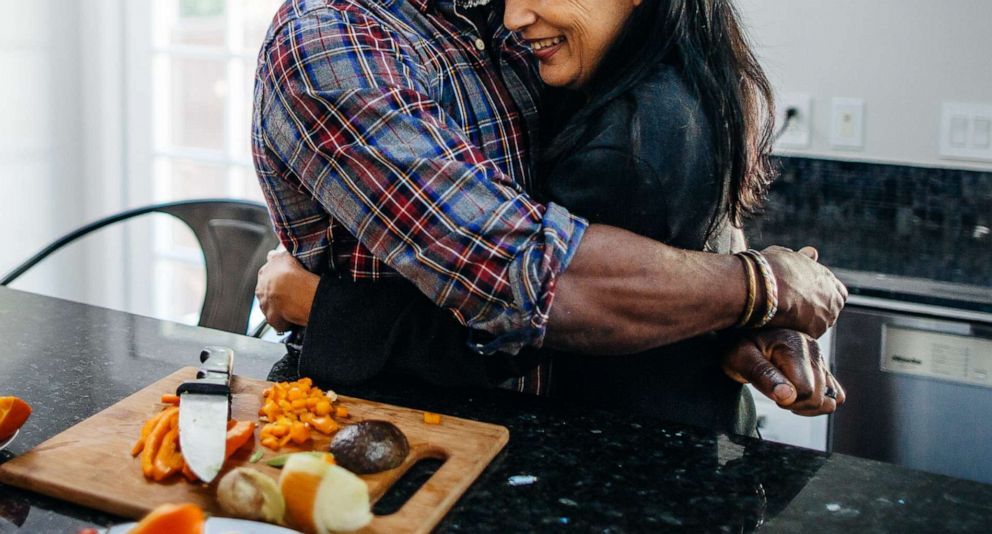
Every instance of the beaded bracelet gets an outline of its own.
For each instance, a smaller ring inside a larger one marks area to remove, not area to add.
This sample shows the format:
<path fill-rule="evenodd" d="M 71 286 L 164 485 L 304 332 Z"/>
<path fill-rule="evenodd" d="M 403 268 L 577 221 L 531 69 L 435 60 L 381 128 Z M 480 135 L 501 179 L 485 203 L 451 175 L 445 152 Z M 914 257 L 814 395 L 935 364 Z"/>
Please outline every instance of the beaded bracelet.
<path fill-rule="evenodd" d="M 763 255 L 758 251 L 750 249 L 744 252 L 747 256 L 754 260 L 758 267 L 764 281 L 765 286 L 766 314 L 752 327 L 757 329 L 766 326 L 775 316 L 778 310 L 778 302 L 777 281 L 769 263 Z"/>
<path fill-rule="evenodd" d="M 752 264 L 752 260 L 743 253 L 739 253 L 734 255 L 741 260 L 744 268 L 747 284 L 747 292 L 745 306 L 742 315 L 734 327 L 741 328 L 746 326 L 752 319 L 755 308 L 757 297 L 757 283 L 756 279 L 755 268 Z"/>

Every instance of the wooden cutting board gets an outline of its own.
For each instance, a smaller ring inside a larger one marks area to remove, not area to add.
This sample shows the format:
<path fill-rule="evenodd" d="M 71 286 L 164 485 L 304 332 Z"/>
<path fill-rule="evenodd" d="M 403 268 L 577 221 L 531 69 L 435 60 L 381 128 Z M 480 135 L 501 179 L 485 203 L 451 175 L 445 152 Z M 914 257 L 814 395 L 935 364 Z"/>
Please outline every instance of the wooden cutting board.
<path fill-rule="evenodd" d="M 189 483 L 177 476 L 168 484 L 149 482 L 142 476 L 139 459 L 131 457 L 130 450 L 139 435 L 142 423 L 161 409 L 160 395 L 174 392 L 182 381 L 194 378 L 197 369 L 191 367 L 181 369 L 0 466 L 0 482 L 40 493 L 113 514 L 137 519 L 162 503 L 194 502 L 210 513 L 221 515 L 214 498 L 216 483 L 227 469 L 246 464 L 277 479 L 280 471 L 264 464 L 268 458 L 295 450 L 287 448 L 277 453 L 263 447 L 257 441 L 252 449 L 245 447 L 230 459 L 222 472 L 211 485 Z M 445 416 L 440 425 L 425 425 L 422 411 L 341 396 L 338 401 L 349 410 L 349 418 L 341 423 L 373 419 L 392 421 L 406 434 L 412 451 L 403 466 L 389 471 L 361 477 L 368 483 L 371 499 L 376 502 L 415 462 L 425 458 L 443 459 L 444 463 L 396 513 L 377 517 L 363 532 L 428 532 L 438 523 L 508 441 L 509 432 L 505 427 Z M 238 420 L 257 420 L 262 391 L 271 383 L 236 376 L 232 381 L 232 417 Z M 312 449 L 326 450 L 329 438 L 313 441 Z M 253 464 L 249 460 L 254 451 L 264 451 L 262 460 Z"/>

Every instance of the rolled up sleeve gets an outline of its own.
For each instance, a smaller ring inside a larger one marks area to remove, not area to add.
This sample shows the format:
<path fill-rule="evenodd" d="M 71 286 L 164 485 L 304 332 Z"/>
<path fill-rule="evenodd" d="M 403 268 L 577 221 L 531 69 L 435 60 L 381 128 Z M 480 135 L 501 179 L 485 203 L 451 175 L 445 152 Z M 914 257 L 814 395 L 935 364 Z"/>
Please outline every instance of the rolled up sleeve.
<path fill-rule="evenodd" d="M 462 128 L 429 96 L 430 90 L 415 59 L 397 37 L 377 23 L 357 15 L 325 10 L 289 21 L 275 33 L 262 54 L 259 82 L 261 113 L 257 115 L 266 153 L 291 173 L 259 176 L 264 180 L 289 180 L 306 193 L 376 256 L 413 283 L 439 306 L 451 311 L 462 324 L 497 336 L 499 350 L 513 353 L 525 345 L 541 346 L 558 278 L 565 271 L 587 224 L 560 206 L 535 203 L 469 141 Z"/>

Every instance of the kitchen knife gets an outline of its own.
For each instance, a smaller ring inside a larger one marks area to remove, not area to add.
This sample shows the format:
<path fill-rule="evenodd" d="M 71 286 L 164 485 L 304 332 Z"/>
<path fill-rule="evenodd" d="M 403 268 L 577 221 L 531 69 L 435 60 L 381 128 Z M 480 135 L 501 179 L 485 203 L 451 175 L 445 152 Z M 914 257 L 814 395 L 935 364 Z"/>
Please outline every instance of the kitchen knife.
<path fill-rule="evenodd" d="M 225 460 L 227 425 L 230 413 L 230 382 L 233 371 L 233 352 L 230 348 L 213 346 L 204 348 L 200 355 L 201 365 L 194 380 L 182 383 L 177 389 L 177 394 L 180 398 L 179 411 L 179 433 L 181 450 L 186 463 L 190 469 L 201 481 L 208 483 L 216 477 Z"/>

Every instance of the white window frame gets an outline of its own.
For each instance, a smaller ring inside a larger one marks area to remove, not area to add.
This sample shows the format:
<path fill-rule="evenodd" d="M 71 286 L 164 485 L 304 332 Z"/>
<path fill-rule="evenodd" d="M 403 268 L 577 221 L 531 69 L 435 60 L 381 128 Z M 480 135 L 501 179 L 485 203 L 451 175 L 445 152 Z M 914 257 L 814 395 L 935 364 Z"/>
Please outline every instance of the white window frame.
<path fill-rule="evenodd" d="M 120 3 L 124 14 L 125 68 L 124 101 L 126 105 L 126 177 L 123 186 L 127 206 L 139 206 L 161 201 L 155 189 L 155 166 L 158 161 L 188 162 L 227 169 L 227 196 L 237 197 L 242 195 L 245 174 L 253 176 L 254 170 L 250 155 L 241 153 L 250 130 L 250 117 L 244 116 L 252 97 L 245 83 L 245 78 L 253 73 L 257 57 L 255 53 L 243 52 L 244 31 L 230 31 L 242 27 L 244 3 L 253 0 L 225 0 L 225 48 L 156 43 L 155 19 L 170 16 L 166 2 L 113 0 Z M 168 85 L 168 70 L 162 67 L 171 57 L 214 60 L 224 63 L 226 88 L 223 150 L 171 147 L 159 142 L 167 138 L 170 117 L 165 102 L 155 102 L 153 83 L 156 78 Z M 169 283 L 155 277 L 156 260 L 169 260 L 202 265 L 202 256 L 158 249 L 154 242 L 167 240 L 175 225 L 155 225 L 154 235 L 132 236 L 128 241 L 130 264 L 125 276 L 130 309 L 152 310 L 155 316 L 168 316 L 169 310 L 163 309 L 164 299 L 160 298 Z M 231 134 L 244 131 L 243 136 Z M 155 287 L 151 292 L 143 288 Z"/>

